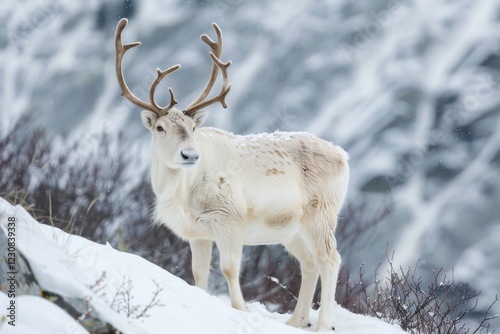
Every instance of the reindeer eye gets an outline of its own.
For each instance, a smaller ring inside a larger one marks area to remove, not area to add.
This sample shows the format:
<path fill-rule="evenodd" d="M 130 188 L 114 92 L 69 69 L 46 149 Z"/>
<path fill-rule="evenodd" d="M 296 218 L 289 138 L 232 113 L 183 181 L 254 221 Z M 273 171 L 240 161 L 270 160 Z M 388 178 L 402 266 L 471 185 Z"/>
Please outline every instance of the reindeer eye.
<path fill-rule="evenodd" d="M 193 127 L 193 133 L 195 131 L 195 127 Z"/>
<path fill-rule="evenodd" d="M 156 130 L 159 132 L 164 131 L 163 127 L 161 126 L 157 126 Z"/>

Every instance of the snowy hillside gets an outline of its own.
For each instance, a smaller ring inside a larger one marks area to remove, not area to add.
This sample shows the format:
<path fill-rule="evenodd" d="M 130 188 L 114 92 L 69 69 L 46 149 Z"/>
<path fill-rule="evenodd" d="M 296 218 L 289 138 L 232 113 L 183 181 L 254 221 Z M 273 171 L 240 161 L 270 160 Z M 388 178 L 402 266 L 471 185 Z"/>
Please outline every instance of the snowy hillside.
<path fill-rule="evenodd" d="M 263 306 L 257 303 L 249 303 L 247 312 L 236 311 L 224 302 L 185 282 L 153 264 L 135 255 L 117 251 L 108 245 L 99 245 L 80 237 L 69 235 L 56 228 L 38 223 L 21 207 L 14 207 L 0 198 L 0 220 L 1 224 L 0 241 L 5 242 L 8 217 L 16 217 L 16 246 L 18 250 L 18 262 L 24 256 L 41 288 L 47 293 L 57 294 L 61 298 L 74 304 L 78 300 L 86 300 L 85 310 L 94 310 L 97 318 L 126 334 L 143 333 L 212 333 L 216 334 L 253 333 L 303 333 L 304 331 L 282 324 L 289 316 L 267 312 Z M 3 334 L 87 333 L 85 329 L 71 316 L 56 305 L 61 300 L 41 298 L 35 291 L 28 295 L 22 285 L 17 287 L 15 328 L 9 325 L 6 310 L 10 302 L 5 286 L 0 293 L 0 329 Z M 353 314 L 338 307 L 335 312 L 337 333 L 354 334 L 395 334 L 404 332 L 396 327 L 375 319 Z M 78 314 L 82 323 L 86 323 L 89 318 Z M 152 300 L 152 307 L 145 312 L 141 312 Z M 20 276 L 22 271 L 17 264 L 16 269 Z M 318 315 L 314 311 L 313 324 Z"/>

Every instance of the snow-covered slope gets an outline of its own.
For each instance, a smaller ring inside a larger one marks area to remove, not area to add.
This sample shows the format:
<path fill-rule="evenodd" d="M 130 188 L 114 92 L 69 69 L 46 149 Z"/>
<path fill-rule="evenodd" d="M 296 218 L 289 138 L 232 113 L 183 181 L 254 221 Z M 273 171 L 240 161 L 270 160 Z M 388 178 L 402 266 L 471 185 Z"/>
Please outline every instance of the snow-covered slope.
<path fill-rule="evenodd" d="M 100 319 L 125 333 L 212 333 L 216 334 L 229 333 L 301 333 L 305 331 L 284 325 L 288 315 L 270 313 L 260 304 L 251 302 L 248 306 L 249 312 L 237 311 L 216 297 L 188 284 L 155 265 L 135 255 L 117 251 L 108 245 L 100 245 L 80 237 L 67 234 L 60 230 L 37 222 L 20 206 L 12 206 L 0 198 L 0 224 L 2 233 L 6 233 L 8 217 L 16 217 L 16 248 L 26 258 L 41 288 L 56 294 L 67 300 L 78 299 L 88 300 L 88 309 L 94 309 Z M 39 296 L 22 295 L 16 297 L 16 326 L 12 327 L 6 322 L 11 320 L 4 317 L 10 301 L 5 291 L 0 293 L 0 329 L 3 334 L 83 333 L 87 332 L 80 324 L 52 302 Z M 337 333 L 362 334 L 376 333 L 391 334 L 404 333 L 401 329 L 373 318 L 353 314 L 337 306 L 335 313 Z M 150 302 L 155 292 L 159 292 L 156 299 L 158 305 L 154 306 L 141 317 L 141 309 Z M 123 295 L 115 293 L 124 287 L 131 299 L 126 302 L 120 299 Z M 314 312 L 312 319 L 314 324 L 318 312 Z M 124 308 L 115 306 L 120 302 Z M 1 282 L 6 288 L 5 281 Z"/>

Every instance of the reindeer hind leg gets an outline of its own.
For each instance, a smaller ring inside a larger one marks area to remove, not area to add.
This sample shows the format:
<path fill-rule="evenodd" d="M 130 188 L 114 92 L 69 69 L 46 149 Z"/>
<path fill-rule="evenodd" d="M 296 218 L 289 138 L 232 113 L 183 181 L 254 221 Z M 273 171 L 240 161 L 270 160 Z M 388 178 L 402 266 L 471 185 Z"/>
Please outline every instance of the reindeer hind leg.
<path fill-rule="evenodd" d="M 319 269 L 318 264 L 312 255 L 306 243 L 299 236 L 289 242 L 284 244 L 286 248 L 293 256 L 297 258 L 300 264 L 301 272 L 301 284 L 297 304 L 292 316 L 287 322 L 288 325 L 301 328 L 304 327 L 310 327 L 309 314 L 314 293 L 317 284 L 319 273 Z"/>

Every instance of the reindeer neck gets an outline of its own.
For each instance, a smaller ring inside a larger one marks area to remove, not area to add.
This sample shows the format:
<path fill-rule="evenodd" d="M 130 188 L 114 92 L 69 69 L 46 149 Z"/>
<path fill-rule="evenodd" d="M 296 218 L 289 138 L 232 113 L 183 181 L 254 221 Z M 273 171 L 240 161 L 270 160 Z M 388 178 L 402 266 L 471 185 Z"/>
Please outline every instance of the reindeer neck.
<path fill-rule="evenodd" d="M 154 192 L 158 198 L 162 198 L 164 200 L 168 200 L 173 198 L 182 199 L 187 199 L 190 191 L 191 186 L 199 173 L 199 166 L 196 167 L 190 170 L 178 169 L 172 169 L 160 161 L 153 151 L 151 171 L 151 178 Z"/>

